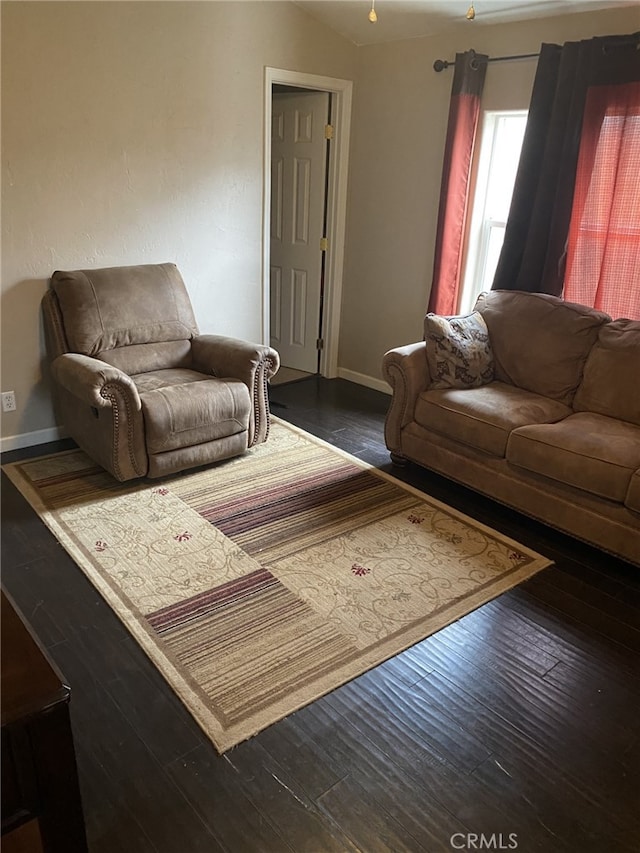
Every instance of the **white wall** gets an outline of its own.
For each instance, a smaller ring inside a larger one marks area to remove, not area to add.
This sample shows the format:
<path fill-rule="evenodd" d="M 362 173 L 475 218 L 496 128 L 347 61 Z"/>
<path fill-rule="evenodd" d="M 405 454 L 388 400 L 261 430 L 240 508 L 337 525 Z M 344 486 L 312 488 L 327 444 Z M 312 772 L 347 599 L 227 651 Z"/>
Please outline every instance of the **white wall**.
<path fill-rule="evenodd" d="M 442 35 L 360 48 L 353 121 L 346 259 L 339 359 L 342 375 L 365 375 L 373 386 L 380 381 L 382 356 L 387 349 L 422 339 L 422 324 L 430 290 L 442 166 L 453 67 L 438 74 L 432 68 L 436 59 L 453 60 L 456 53 L 472 48 L 491 57 L 538 52 L 542 41 L 559 43 L 600 35 L 634 32 L 639 28 L 638 7 L 534 20 L 522 25 L 481 26 L 465 21 Z M 483 109 L 527 109 L 537 60 L 489 63 L 483 96 Z"/>
<path fill-rule="evenodd" d="M 48 438 L 55 422 L 42 369 L 44 356 L 39 304 L 53 270 L 170 261 L 177 263 L 187 283 L 201 330 L 262 340 L 261 276 L 264 66 L 269 66 L 352 80 L 357 49 L 289 2 L 11 2 L 2 4 L 2 390 L 15 390 L 19 410 L 2 418 L 2 436 L 28 434 L 22 443 Z"/>

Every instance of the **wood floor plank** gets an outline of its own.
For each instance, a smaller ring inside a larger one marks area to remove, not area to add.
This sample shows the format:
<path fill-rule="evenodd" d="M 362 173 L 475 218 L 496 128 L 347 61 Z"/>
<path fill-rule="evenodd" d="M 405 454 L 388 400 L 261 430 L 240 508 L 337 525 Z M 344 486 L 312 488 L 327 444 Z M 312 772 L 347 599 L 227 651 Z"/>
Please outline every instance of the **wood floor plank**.
<path fill-rule="evenodd" d="M 572 789 L 552 773 L 548 778 L 542 779 L 517 763 L 501 756 L 495 756 L 475 769 L 473 774 L 479 784 L 492 790 L 499 797 L 511 815 L 519 815 L 524 806 L 529 818 L 528 824 L 521 818 L 505 825 L 515 827 L 520 849 L 535 849 L 531 841 L 537 836 L 541 837 L 541 846 L 537 849 L 567 853 L 604 853 L 633 853 L 634 849 L 623 836 L 623 831 L 611 822 L 593 820 L 588 813 L 589 807 L 580 797 L 576 798 Z"/>
<path fill-rule="evenodd" d="M 218 841 L 218 835 L 215 826 L 207 824 L 194 805 L 184 794 L 174 780 L 169 780 L 168 774 L 161 772 L 154 773 L 136 768 L 128 772 L 123 792 L 128 807 L 142 825 L 153 844 L 164 853 L 183 853 L 187 850 L 191 853 L 223 853 L 225 846 Z M 158 803 L 162 803 L 162 808 L 158 808 Z"/>
<path fill-rule="evenodd" d="M 197 812 L 202 821 L 210 828 L 223 849 L 253 853 L 296 853 L 286 840 L 287 827 L 280 827 L 280 831 L 272 824 L 270 816 L 258 810 L 244 792 L 236 771 L 228 758 L 217 756 L 213 750 L 204 745 L 168 765 L 167 769 L 176 786 Z"/>
<path fill-rule="evenodd" d="M 133 814 L 151 843 L 163 853 L 179 853 L 186 848 L 197 853 L 216 853 L 224 848 L 217 845 L 212 835 L 162 766 L 154 757 L 142 739 L 119 710 L 110 693 L 102 683 L 82 673 L 82 647 L 73 648 L 62 644 L 55 648 L 58 663 L 74 674 L 76 686 L 72 688 L 71 712 L 72 727 L 79 746 L 78 762 L 81 781 L 90 777 L 97 765 L 108 782 L 106 789 L 116 791 L 115 803 L 125 803 L 128 810 Z M 83 788 L 83 803 L 90 795 L 90 790 Z M 148 726 L 162 722 L 149 717 Z M 86 756 L 92 757 L 89 765 L 82 763 Z"/>
<path fill-rule="evenodd" d="M 621 667 L 597 642 L 591 641 L 585 649 L 582 642 L 574 643 L 570 636 L 563 636 L 560 631 L 550 635 L 548 628 L 539 624 L 536 619 L 528 620 L 499 603 L 497 608 L 482 607 L 483 616 L 494 624 L 494 628 L 482 634 L 482 643 L 478 645 L 479 651 L 478 658 L 466 655 L 472 662 L 485 654 L 497 655 L 499 660 L 500 651 L 510 645 L 521 646 L 522 657 L 514 662 L 516 666 L 520 665 L 525 671 L 531 667 L 531 660 L 535 661 L 542 654 L 544 660 L 556 660 L 556 664 L 545 672 L 536 673 L 547 678 L 559 664 L 575 673 L 575 678 L 595 679 L 601 686 L 608 686 L 607 697 L 619 705 L 616 694 L 619 689 L 623 696 L 630 697 L 629 708 L 633 710 L 640 702 L 640 680 L 634 677 L 627 668 L 634 665 L 625 652 L 625 666 Z M 475 637 L 476 612 L 464 617 L 463 624 Z M 448 641 L 448 635 L 443 633 L 442 638 Z"/>
<path fill-rule="evenodd" d="M 228 753 L 226 758 L 242 779 L 244 791 L 255 807 L 277 826 L 286 828 L 286 832 L 280 830 L 285 842 L 297 853 L 316 853 L 319 849 L 326 853 L 357 853 L 358 849 L 337 825 L 326 821 L 326 816 L 318 806 L 323 794 L 311 799 L 306 791 L 310 766 L 306 764 L 302 773 L 292 774 L 280 759 L 279 751 L 266 749 L 259 740 L 255 738 Z M 325 790 L 331 790 L 340 780 L 334 780 Z"/>
<path fill-rule="evenodd" d="M 326 722 L 335 719 L 336 713 L 327 702 L 321 701 L 295 715 L 296 723 L 305 729 L 321 751 L 340 767 L 350 769 L 352 777 L 377 801 L 385 803 L 387 810 L 414 833 L 416 824 L 432 837 L 435 850 L 444 842 L 449 843 L 452 835 L 459 832 L 485 832 L 489 835 L 500 827 L 517 826 L 530 823 L 526 815 L 506 809 L 503 803 L 493 797 L 491 791 L 475 784 L 471 776 L 460 773 L 433 754 L 426 759 L 407 765 L 403 760 L 385 752 L 386 742 L 383 730 L 374 744 L 374 740 L 352 724 L 340 721 L 339 727 Z M 536 836 L 547 834 L 537 828 Z"/>
<path fill-rule="evenodd" d="M 123 716 L 159 763 L 164 765 L 190 752 L 206 740 L 198 725 L 152 664 L 141 652 L 132 638 L 127 638 L 121 642 L 124 649 L 129 648 L 129 653 L 121 656 L 117 677 L 105 683 L 109 694 Z"/>
<path fill-rule="evenodd" d="M 468 789 L 462 792 L 458 790 L 461 777 L 441 760 L 434 756 L 408 769 L 400 760 L 396 761 L 351 724 L 342 720 L 341 716 L 326 701 L 320 701 L 294 715 L 295 724 L 304 732 L 317 752 L 331 762 L 346 780 L 350 778 L 366 791 L 366 800 L 377 802 L 415 837 L 427 836 L 435 845 L 449 839 L 455 832 L 466 831 L 467 827 L 443 803 L 443 797 L 452 802 L 455 808 L 473 810 L 473 820 L 478 824 L 487 815 L 481 805 L 487 806 L 482 794 L 470 798 Z"/>
<path fill-rule="evenodd" d="M 622 601 L 612 598 L 601 592 L 597 595 L 591 588 L 560 572 L 552 572 L 545 576 L 533 577 L 527 587 L 527 591 L 549 605 L 563 612 L 570 612 L 575 619 L 588 626 L 592 630 L 612 638 L 617 642 L 628 647 L 636 652 L 640 651 L 640 625 L 638 609 Z"/>
<path fill-rule="evenodd" d="M 630 680 L 637 681 L 638 654 L 620 644 L 609 635 L 592 633 L 588 627 L 576 619 L 571 611 L 558 611 L 546 605 L 528 591 L 525 584 L 508 592 L 483 606 L 495 613 L 495 618 L 508 620 L 516 634 L 562 660 L 583 662 L 593 658 L 595 666 L 601 661 L 603 668 L 612 667 L 626 674 Z"/>
<path fill-rule="evenodd" d="M 637 585 L 637 578 L 638 570 L 626 562 L 610 560 L 606 566 L 594 561 L 592 563 L 581 561 L 575 558 L 565 558 L 556 567 L 556 571 L 568 576 L 579 582 L 581 591 L 590 586 L 596 598 L 604 594 L 619 601 L 623 601 L 628 605 L 640 610 L 640 590 Z"/>
<path fill-rule="evenodd" d="M 576 714 L 576 708 L 567 696 L 532 676 L 516 678 L 514 673 L 495 675 L 489 679 L 486 672 L 462 660 L 451 661 L 449 650 L 441 644 L 435 636 L 421 644 L 423 651 L 436 663 L 434 673 L 413 688 L 419 700 L 446 705 L 448 715 L 460 715 L 491 752 L 504 752 L 507 742 L 511 753 L 532 766 L 543 763 L 543 756 L 547 756 L 547 768 L 553 768 L 584 794 L 585 804 L 599 803 L 601 810 L 612 813 L 621 808 L 640 829 L 640 816 L 632 815 L 640 786 L 640 775 L 637 768 L 630 770 L 622 764 L 617 753 L 604 746 L 600 735 L 593 730 L 587 714 Z M 473 720 L 469 720 L 463 709 L 473 700 L 476 704 Z M 454 685 L 463 695 L 455 702 Z"/>
<path fill-rule="evenodd" d="M 46 556 L 36 558 L 30 562 L 16 566 L 6 566 L 3 562 L 2 569 L 2 580 L 4 585 L 11 590 L 15 600 L 19 602 L 19 608 L 21 612 L 36 633 L 41 643 L 48 648 L 65 641 L 68 635 L 68 626 L 62 614 L 48 606 L 39 579 L 43 571 L 54 562 Z"/>
<path fill-rule="evenodd" d="M 567 702 L 570 707 L 581 710 L 580 720 L 588 720 L 588 729 L 592 737 L 598 738 L 601 731 L 607 727 L 611 728 L 607 741 L 608 749 L 621 756 L 625 755 L 630 747 L 635 741 L 640 731 L 640 719 L 638 715 L 638 701 L 637 692 L 627 688 L 626 684 L 612 683 L 612 679 L 603 680 L 598 673 L 584 669 L 579 669 L 561 662 L 544 676 L 544 682 L 552 685 L 567 696 Z"/>
<path fill-rule="evenodd" d="M 336 823 L 340 825 L 351 838 L 359 850 L 375 853 L 413 853 L 420 849 L 430 849 L 425 847 L 425 840 L 413 835 L 401 824 L 377 801 L 371 799 L 360 785 L 349 777 L 345 777 L 319 799 L 320 804 Z M 433 839 L 427 840 L 433 845 Z M 444 844 L 440 849 L 445 850 Z"/>
<path fill-rule="evenodd" d="M 312 740 L 303 734 L 295 724 L 298 715 L 294 714 L 276 725 L 268 727 L 254 742 L 259 743 L 260 748 L 271 757 L 272 764 L 284 771 L 285 778 L 293 780 L 292 787 L 296 786 L 302 790 L 305 796 L 314 802 L 324 793 L 344 777 L 345 772 L 338 772 L 327 762 L 326 758 L 315 746 Z M 246 775 L 251 772 L 251 762 L 243 765 L 243 771 Z M 232 753 L 229 759 L 237 766 L 236 756 Z"/>
<path fill-rule="evenodd" d="M 435 671 L 424 685 L 425 700 L 437 704 L 445 704 L 448 713 L 455 714 L 456 707 L 463 723 L 471 728 L 492 750 L 490 758 L 473 770 L 472 777 L 484 777 L 486 770 L 494 764 L 500 772 L 518 780 L 524 792 L 523 801 L 529 804 L 528 817 L 539 817 L 548 812 L 547 797 L 558 798 L 558 791 L 563 791 L 559 814 L 561 826 L 550 825 L 551 817 L 539 825 L 562 837 L 574 839 L 575 849 L 582 849 L 579 845 L 595 836 L 603 838 L 617 825 L 617 820 L 611 816 L 625 811 L 622 803 L 604 805 L 601 799 L 608 789 L 604 777 L 594 786 L 587 785 L 571 759 L 558 760 L 553 749 L 549 749 L 547 743 L 535 739 L 529 730 L 524 731 L 502 717 L 497 709 L 490 709 L 466 690 L 466 686 L 455 685 Z M 497 784 L 487 787 L 512 817 L 517 813 L 516 808 L 497 793 L 501 786 Z M 537 806 L 533 791 L 542 793 L 543 809 Z M 633 783 L 627 794 L 627 802 L 633 798 Z M 497 775 L 496 779 L 503 783 L 502 775 Z"/>
<path fill-rule="evenodd" d="M 4 572 L 26 564 L 39 558 L 49 556 L 60 547 L 35 513 L 30 508 L 3 470 L 0 476 L 1 487 L 0 502 L 2 517 L 2 567 Z"/>
<path fill-rule="evenodd" d="M 494 681 L 500 684 L 528 709 L 539 706 L 540 713 L 546 716 L 559 712 L 559 720 L 564 721 L 570 714 L 573 726 L 585 735 L 598 738 L 602 727 L 608 723 L 617 725 L 611 734 L 611 746 L 624 748 L 639 724 L 632 690 L 625 687 L 618 688 L 610 683 L 606 696 L 602 692 L 602 679 L 596 676 L 589 678 L 590 673 L 559 661 L 551 668 L 541 673 L 528 673 L 524 667 L 508 655 L 491 658 L 490 673 L 482 653 L 475 658 L 451 639 L 456 637 L 455 626 L 451 626 L 420 646 L 421 654 L 438 671 L 463 683 L 469 672 L 476 672 L 487 681 Z M 576 720 L 573 713 L 577 706 L 587 711 Z"/>
<path fill-rule="evenodd" d="M 388 753 L 403 756 L 405 761 L 420 761 L 421 756 L 435 753 L 462 772 L 469 772 L 489 755 L 490 751 L 468 731 L 454 724 L 447 714 L 433 711 L 432 706 L 423 702 L 420 694 L 383 671 L 376 671 L 360 677 L 351 683 L 348 690 L 335 691 L 327 697 L 327 701 L 347 720 L 366 736 L 371 736 L 383 729 Z M 381 710 L 382 706 L 386 712 L 381 720 Z"/>
<path fill-rule="evenodd" d="M 159 849 L 149 838 L 140 822 L 132 812 L 121 790 L 114 789 L 99 763 L 81 743 L 76 749 L 83 800 L 87 838 L 89 850 L 134 850 L 138 853 L 158 853 Z"/>
<path fill-rule="evenodd" d="M 489 609 L 482 607 L 462 619 L 438 632 L 439 638 L 450 646 L 456 653 L 477 665 L 492 669 L 503 670 L 511 666 L 515 669 L 529 671 L 533 674 L 542 676 L 558 664 L 559 658 L 538 647 L 531 645 L 510 630 L 503 622 L 496 620 Z M 423 666 L 428 666 L 428 662 L 423 658 L 419 658 Z"/>

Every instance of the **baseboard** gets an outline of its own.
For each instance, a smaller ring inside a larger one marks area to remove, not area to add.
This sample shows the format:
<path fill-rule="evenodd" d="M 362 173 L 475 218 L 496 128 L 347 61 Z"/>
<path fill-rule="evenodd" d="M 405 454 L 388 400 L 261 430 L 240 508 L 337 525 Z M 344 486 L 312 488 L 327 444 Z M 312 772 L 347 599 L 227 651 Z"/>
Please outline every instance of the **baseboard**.
<path fill-rule="evenodd" d="M 387 382 L 383 380 L 343 368 L 338 368 L 338 377 L 369 388 L 391 395 L 391 389 Z"/>
<path fill-rule="evenodd" d="M 59 427 L 54 427 L 11 436 L 7 436 L 0 439 L 0 451 L 3 453 L 14 450 L 46 443 L 58 440 L 67 437 L 66 431 Z"/>

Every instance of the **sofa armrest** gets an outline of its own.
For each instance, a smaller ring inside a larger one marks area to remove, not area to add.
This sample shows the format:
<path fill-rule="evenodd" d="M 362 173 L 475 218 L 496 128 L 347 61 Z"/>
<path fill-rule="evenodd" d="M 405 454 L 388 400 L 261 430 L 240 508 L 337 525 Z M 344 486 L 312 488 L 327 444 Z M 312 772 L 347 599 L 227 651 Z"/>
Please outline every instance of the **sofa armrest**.
<path fill-rule="evenodd" d="M 81 401 L 95 408 L 112 406 L 114 394 L 122 396 L 134 410 L 139 411 L 141 406 L 138 390 L 130 377 L 119 369 L 97 359 L 76 353 L 67 353 L 56 357 L 51 366 L 53 379 Z"/>
<path fill-rule="evenodd" d="M 393 453 L 401 454 L 401 429 L 413 420 L 416 399 L 421 392 L 427 389 L 431 381 L 426 356 L 426 343 L 421 341 L 388 351 L 383 357 L 382 370 L 383 376 L 392 388 L 392 399 L 385 423 L 385 438 L 388 449 Z"/>
<path fill-rule="evenodd" d="M 249 448 L 266 440 L 269 430 L 269 408 L 267 382 L 278 370 L 280 363 L 279 354 L 271 347 L 225 336 L 211 335 L 198 335 L 192 341 L 193 368 L 221 379 L 236 379 L 245 383 L 248 388 L 252 402 L 252 410 L 249 428 Z"/>

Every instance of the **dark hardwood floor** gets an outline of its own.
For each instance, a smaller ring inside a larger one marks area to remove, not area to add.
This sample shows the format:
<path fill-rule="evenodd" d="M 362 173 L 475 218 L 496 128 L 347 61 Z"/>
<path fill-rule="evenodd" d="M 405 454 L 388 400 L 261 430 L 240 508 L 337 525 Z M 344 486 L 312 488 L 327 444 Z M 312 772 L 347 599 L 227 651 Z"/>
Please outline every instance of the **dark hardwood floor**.
<path fill-rule="evenodd" d="M 2 580 L 73 687 L 71 707 L 90 853 L 333 853 L 352 850 L 366 853 L 504 849 L 558 853 L 620 853 L 640 850 L 639 571 L 417 467 L 392 469 L 382 438 L 388 397 L 342 380 L 312 379 L 271 389 L 273 413 L 378 466 L 550 557 L 555 565 L 416 646 L 220 756 L 101 597 L 3 475 L 2 502 Z M 49 445 L 30 449 L 34 456 L 57 448 Z M 27 453 L 6 454 L 3 463 Z"/>

